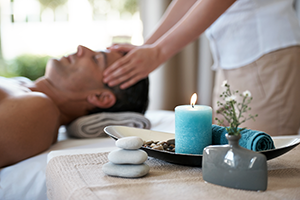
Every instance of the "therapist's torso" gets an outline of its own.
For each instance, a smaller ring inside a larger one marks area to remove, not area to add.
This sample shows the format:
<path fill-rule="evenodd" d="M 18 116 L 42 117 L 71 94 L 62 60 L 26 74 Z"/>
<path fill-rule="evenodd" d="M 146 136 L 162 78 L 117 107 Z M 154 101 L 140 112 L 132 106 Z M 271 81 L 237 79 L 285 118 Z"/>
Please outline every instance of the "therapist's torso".
<path fill-rule="evenodd" d="M 232 69 L 244 66 L 253 62 L 264 54 L 283 48 L 296 45 L 300 45 L 300 28 L 296 13 L 293 6 L 294 0 L 237 0 L 233 5 L 210 26 L 206 31 L 206 35 L 210 41 L 211 49 L 214 59 L 214 64 L 213 69 L 220 67 L 224 69 Z"/>

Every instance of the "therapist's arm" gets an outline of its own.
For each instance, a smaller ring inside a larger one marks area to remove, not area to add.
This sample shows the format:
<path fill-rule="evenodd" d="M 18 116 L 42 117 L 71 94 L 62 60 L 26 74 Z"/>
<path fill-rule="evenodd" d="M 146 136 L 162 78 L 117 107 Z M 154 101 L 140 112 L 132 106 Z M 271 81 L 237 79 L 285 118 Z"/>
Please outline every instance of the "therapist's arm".
<path fill-rule="evenodd" d="M 163 35 L 177 23 L 187 12 L 194 4 L 198 0 L 173 0 L 168 7 L 157 26 L 153 33 L 145 40 L 144 44 L 152 44 Z M 127 53 L 131 50 L 138 46 L 136 46 L 126 43 L 117 43 L 107 48 L 114 51 L 126 52 Z"/>
<path fill-rule="evenodd" d="M 198 38 L 212 23 L 232 5 L 236 0 L 203 0 L 201 1 L 197 1 L 194 5 L 182 19 L 176 24 L 165 34 L 155 42 L 151 48 L 156 49 L 155 51 L 159 52 L 157 58 L 159 61 L 159 63 L 163 63 L 179 51 L 188 44 Z"/>
<path fill-rule="evenodd" d="M 122 83 L 120 87 L 124 89 L 132 85 L 146 76 L 160 65 L 166 61 L 188 44 L 197 38 L 223 13 L 236 1 L 234 0 L 202 0 L 195 2 L 189 11 L 175 25 L 152 44 L 146 44 L 131 50 L 127 55 L 115 62 L 115 63 L 105 70 L 104 75 L 104 82 L 108 83 L 111 87 Z"/>
<path fill-rule="evenodd" d="M 149 38 L 146 39 L 145 44 L 152 44 L 174 26 L 187 12 L 197 1 L 198 0 L 173 0 L 169 6 L 168 7 L 157 26 L 156 30 L 151 34 Z"/>

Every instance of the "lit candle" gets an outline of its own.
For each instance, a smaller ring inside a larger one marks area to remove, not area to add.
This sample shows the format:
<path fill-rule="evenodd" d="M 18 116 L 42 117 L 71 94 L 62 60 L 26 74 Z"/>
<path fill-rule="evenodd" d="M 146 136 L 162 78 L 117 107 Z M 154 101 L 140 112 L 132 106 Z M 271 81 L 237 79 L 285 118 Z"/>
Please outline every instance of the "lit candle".
<path fill-rule="evenodd" d="M 183 105 L 175 107 L 175 152 L 185 154 L 202 154 L 205 147 L 212 144 L 212 108 L 208 106 L 202 105 L 195 105 L 197 98 L 197 96 L 195 92 L 191 98 L 191 105 Z"/>

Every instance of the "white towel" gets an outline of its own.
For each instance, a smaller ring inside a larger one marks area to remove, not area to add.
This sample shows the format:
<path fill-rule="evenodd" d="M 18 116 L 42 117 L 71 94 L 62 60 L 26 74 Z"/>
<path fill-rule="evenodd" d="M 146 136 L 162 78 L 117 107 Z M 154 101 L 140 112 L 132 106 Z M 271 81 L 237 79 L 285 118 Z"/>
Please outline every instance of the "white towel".
<path fill-rule="evenodd" d="M 120 125 L 139 128 L 150 129 L 151 125 L 150 121 L 143 115 L 139 113 L 131 112 L 119 112 L 117 113 L 107 112 L 105 113 L 101 113 L 93 114 L 81 117 L 73 121 L 70 125 L 66 126 L 67 134 L 72 137 L 81 138 L 93 138 L 97 137 L 106 136 L 106 135 L 103 129 L 107 126 L 114 125 Z"/>

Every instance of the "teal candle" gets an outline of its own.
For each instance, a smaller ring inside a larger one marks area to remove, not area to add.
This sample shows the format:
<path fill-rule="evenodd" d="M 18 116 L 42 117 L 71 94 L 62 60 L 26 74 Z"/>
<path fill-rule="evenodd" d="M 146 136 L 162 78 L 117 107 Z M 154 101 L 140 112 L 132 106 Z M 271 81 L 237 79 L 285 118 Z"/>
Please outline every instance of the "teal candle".
<path fill-rule="evenodd" d="M 175 107 L 175 153 L 190 154 L 203 154 L 203 149 L 207 146 L 212 144 L 212 108 L 208 106 L 202 105 L 184 105 Z"/>

